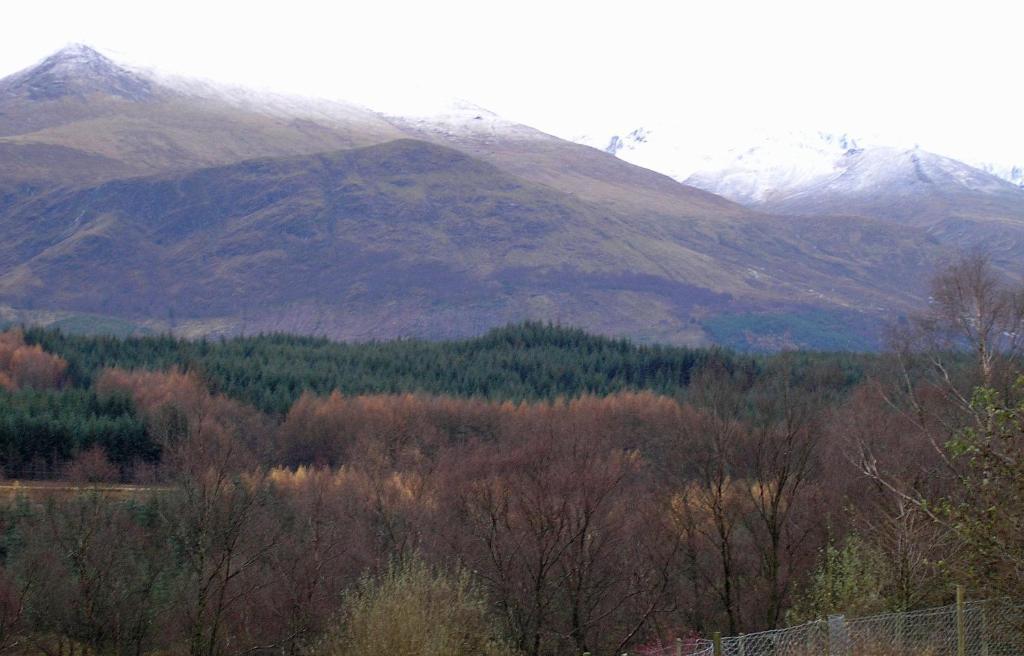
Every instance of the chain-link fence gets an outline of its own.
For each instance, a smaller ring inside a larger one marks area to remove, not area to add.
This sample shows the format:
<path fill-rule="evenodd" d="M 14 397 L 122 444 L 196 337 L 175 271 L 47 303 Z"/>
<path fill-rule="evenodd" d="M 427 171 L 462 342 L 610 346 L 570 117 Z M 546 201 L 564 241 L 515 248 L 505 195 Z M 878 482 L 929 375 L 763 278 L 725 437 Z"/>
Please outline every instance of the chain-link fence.
<path fill-rule="evenodd" d="M 721 656 L 1024 656 L 1024 606 L 1015 602 L 994 600 L 973 602 L 911 612 L 886 614 L 850 619 L 838 616 L 789 628 L 755 633 L 721 639 Z"/>
<path fill-rule="evenodd" d="M 630 652 L 630 656 L 634 655 L 639 656 L 714 656 L 714 643 L 710 640 L 695 638 L 679 639 L 674 641 L 658 645 L 649 646 L 639 649 L 635 652 Z"/>

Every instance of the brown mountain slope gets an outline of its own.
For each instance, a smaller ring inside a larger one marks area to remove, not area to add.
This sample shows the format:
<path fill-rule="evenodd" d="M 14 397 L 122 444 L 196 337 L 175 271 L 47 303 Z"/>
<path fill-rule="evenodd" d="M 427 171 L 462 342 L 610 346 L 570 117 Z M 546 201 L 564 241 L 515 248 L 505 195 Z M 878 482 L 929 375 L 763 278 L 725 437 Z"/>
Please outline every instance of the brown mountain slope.
<path fill-rule="evenodd" d="M 479 108 L 466 108 L 446 122 L 391 118 L 392 123 L 413 137 L 456 148 L 493 164 L 517 176 L 619 209 L 639 212 L 686 213 L 726 218 L 750 215 L 734 202 L 690 186 L 683 185 L 665 175 L 633 165 L 622 166 L 625 162 L 604 152 L 550 136 L 528 127 L 510 123 Z"/>
<path fill-rule="evenodd" d="M 851 216 L 861 216 L 915 228 L 952 248 L 980 248 L 991 252 L 995 261 L 1015 275 L 1020 275 L 1020 262 L 1024 260 L 1024 189 L 964 163 L 919 149 L 870 147 L 851 150 L 837 160 L 835 174 L 807 182 L 792 188 L 778 190 L 754 206 L 761 210 L 789 215 L 815 216 L 846 220 Z"/>
<path fill-rule="evenodd" d="M 264 95 L 184 79 L 164 78 L 122 66 L 86 46 L 70 46 L 37 65 L 0 81 L 0 148 L 70 148 L 64 165 L 52 158 L 33 166 L 49 180 L 61 183 L 187 170 L 261 157 L 274 157 L 325 152 L 376 144 L 408 136 L 457 149 L 494 164 L 513 175 L 617 207 L 649 212 L 690 213 L 727 217 L 745 213 L 739 206 L 712 194 L 681 185 L 663 175 L 625 163 L 613 156 L 484 114 L 479 124 L 471 119 L 450 124 L 387 117 L 361 107 L 340 103 Z M 119 163 L 120 167 L 94 166 L 86 160 L 97 157 Z"/>
<path fill-rule="evenodd" d="M 856 307 L 866 299 L 877 306 L 900 305 L 910 292 L 883 287 L 878 278 L 892 274 L 894 266 L 869 260 L 861 250 L 831 252 L 802 245 L 791 230 L 771 227 L 758 217 L 731 228 L 710 229 L 714 221 L 666 216 L 635 217 L 523 180 L 455 150 L 419 141 L 401 140 L 382 145 L 319 155 L 249 161 L 182 174 L 109 182 L 93 188 L 55 191 L 0 207 L 0 226 L 8 237 L 0 247 L 0 302 L 22 308 L 59 309 L 124 318 L 192 333 L 286 330 L 351 338 L 466 335 L 522 318 L 553 319 L 607 333 L 678 342 L 705 340 L 697 319 L 722 312 L 804 304 Z M 901 260 L 897 272 L 914 279 L 929 267 L 911 235 L 880 226 L 860 244 Z"/>
<path fill-rule="evenodd" d="M 403 136 L 401 132 L 372 111 L 339 103 L 322 103 L 305 107 L 299 113 L 290 113 L 286 98 L 230 97 L 203 83 L 176 85 L 118 65 L 86 46 L 71 46 L 30 68 L 0 81 L 0 148 L 60 147 L 74 151 L 60 167 L 55 161 L 39 168 L 58 183 L 89 177 L 82 171 L 92 169 L 86 158 L 99 157 L 119 163 L 120 167 L 95 174 L 110 180 L 128 173 L 139 175 L 209 166 L 259 157 L 304 154 L 380 143 Z"/>
<path fill-rule="evenodd" d="M 921 282 L 945 251 L 919 229 L 866 219 L 832 220 L 778 217 L 756 212 L 589 148 L 561 140 L 475 109 L 447 121 L 387 117 L 355 106 L 262 96 L 185 80 L 170 80 L 121 66 L 86 48 L 75 46 L 0 82 L 0 273 L 0 318 L 47 318 L 82 312 L 193 334 L 288 330 L 354 338 L 470 335 L 511 320 L 551 319 L 610 334 L 693 344 L 715 338 L 713 319 L 742 315 L 741 330 L 755 330 L 760 314 L 822 314 L 837 332 L 919 303 Z"/>

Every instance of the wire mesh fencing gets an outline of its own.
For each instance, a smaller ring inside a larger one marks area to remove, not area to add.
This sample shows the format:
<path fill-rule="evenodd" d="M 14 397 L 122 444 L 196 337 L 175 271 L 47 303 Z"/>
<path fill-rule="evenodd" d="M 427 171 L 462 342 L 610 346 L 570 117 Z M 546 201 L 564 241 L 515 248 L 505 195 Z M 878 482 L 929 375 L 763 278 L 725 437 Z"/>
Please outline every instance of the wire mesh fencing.
<path fill-rule="evenodd" d="M 695 638 L 680 639 L 662 644 L 650 645 L 639 649 L 634 652 L 629 652 L 630 656 L 634 655 L 639 656 L 714 656 L 715 647 L 711 640 Z"/>
<path fill-rule="evenodd" d="M 721 639 L 721 656 L 1024 656 L 1024 606 L 1015 602 L 999 600 L 980 601 L 904 613 L 892 613 L 856 618 L 838 616 L 793 627 L 749 634 Z"/>
<path fill-rule="evenodd" d="M 725 656 L 812 655 L 829 654 L 829 636 L 833 620 L 814 622 L 789 628 L 765 631 L 732 637 L 721 638 L 721 655 Z"/>
<path fill-rule="evenodd" d="M 1024 603 L 1008 599 L 964 602 L 962 587 L 958 592 L 958 603 L 936 608 L 852 618 L 839 615 L 787 628 L 723 637 L 710 640 L 696 637 L 646 645 L 630 652 L 628 656 L 1024 656 Z"/>

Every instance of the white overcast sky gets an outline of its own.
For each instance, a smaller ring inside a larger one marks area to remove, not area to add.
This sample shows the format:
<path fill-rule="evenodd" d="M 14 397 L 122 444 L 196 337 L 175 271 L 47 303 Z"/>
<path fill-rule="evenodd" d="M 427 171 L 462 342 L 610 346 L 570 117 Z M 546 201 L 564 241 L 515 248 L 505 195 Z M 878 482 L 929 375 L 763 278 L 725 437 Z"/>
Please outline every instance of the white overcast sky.
<path fill-rule="evenodd" d="M 565 137 L 622 132 L 642 125 L 707 140 L 751 130 L 827 130 L 874 136 L 976 161 L 1024 163 L 1023 2 L 912 0 L 723 1 L 597 2 L 515 0 L 511 2 L 427 0 L 418 1 L 276 2 L 53 0 L 45 2 L 8 2 L 0 13 L 0 76 L 21 69 L 70 42 L 82 42 L 131 61 L 171 72 L 281 91 L 393 106 L 422 97 L 454 96 L 473 101 L 504 116 Z"/>

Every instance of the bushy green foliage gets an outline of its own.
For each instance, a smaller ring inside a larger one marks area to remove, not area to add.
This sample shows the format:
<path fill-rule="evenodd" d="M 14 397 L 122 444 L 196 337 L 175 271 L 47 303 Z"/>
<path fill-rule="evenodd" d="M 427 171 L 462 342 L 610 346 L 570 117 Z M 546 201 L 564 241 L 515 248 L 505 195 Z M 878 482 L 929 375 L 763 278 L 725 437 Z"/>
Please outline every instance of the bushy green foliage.
<path fill-rule="evenodd" d="M 489 656 L 510 655 L 517 653 L 506 644 L 489 612 L 486 596 L 476 588 L 467 572 L 445 573 L 415 558 L 407 558 L 392 566 L 379 577 L 367 577 L 347 596 L 339 630 L 325 639 L 316 651 L 319 656 L 379 656 L 383 654 L 398 656 Z"/>
<path fill-rule="evenodd" d="M 978 585 L 998 593 L 1013 594 L 1024 584 L 1024 514 L 1024 376 L 1021 376 L 1008 396 L 992 388 L 977 388 L 972 399 L 973 424 L 960 431 L 945 445 L 960 468 L 957 481 L 960 486 L 959 495 L 936 504 L 935 511 L 946 521 L 964 545 L 964 557 L 960 560 L 961 576 L 974 580 Z"/>
<path fill-rule="evenodd" d="M 855 616 L 879 612 L 886 608 L 883 590 L 885 583 L 885 568 L 880 555 L 855 535 L 850 535 L 841 545 L 827 544 L 820 555 L 818 565 L 810 579 L 803 594 L 798 595 L 793 606 L 787 614 L 788 623 L 794 624 L 825 618 L 834 613 L 848 613 Z"/>

